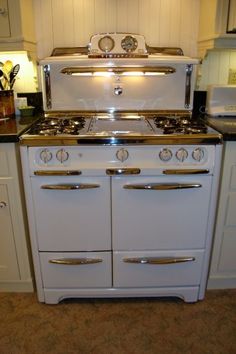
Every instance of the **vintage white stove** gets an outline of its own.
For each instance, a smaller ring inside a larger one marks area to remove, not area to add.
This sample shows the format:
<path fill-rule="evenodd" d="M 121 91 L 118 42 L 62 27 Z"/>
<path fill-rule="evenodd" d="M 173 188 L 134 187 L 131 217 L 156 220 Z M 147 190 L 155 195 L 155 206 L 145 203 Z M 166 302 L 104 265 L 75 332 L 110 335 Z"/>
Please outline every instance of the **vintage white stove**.
<path fill-rule="evenodd" d="M 221 155 L 221 135 L 201 122 L 192 118 L 193 92 L 197 60 L 180 55 L 168 55 L 163 53 L 149 54 L 143 36 L 130 34 L 103 34 L 92 37 L 89 54 L 62 55 L 60 48 L 53 53 L 61 53 L 41 61 L 45 116 L 21 137 L 21 153 L 37 290 L 39 301 L 54 304 L 67 297 L 126 297 L 149 296 L 177 296 L 191 303 L 203 298 L 206 286 L 213 231 Z"/>

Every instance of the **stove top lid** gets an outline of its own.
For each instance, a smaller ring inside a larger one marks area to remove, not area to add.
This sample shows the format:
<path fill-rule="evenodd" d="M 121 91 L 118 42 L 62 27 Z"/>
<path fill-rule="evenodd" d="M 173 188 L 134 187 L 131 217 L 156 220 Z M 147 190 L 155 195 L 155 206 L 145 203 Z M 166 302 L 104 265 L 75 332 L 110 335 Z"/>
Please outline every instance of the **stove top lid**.
<path fill-rule="evenodd" d="M 120 116 L 118 117 L 114 117 L 107 115 L 100 115 L 93 118 L 92 119 L 88 133 L 91 134 L 112 134 L 116 135 L 123 134 L 153 134 L 153 128 L 145 118 L 144 116 L 134 115 L 136 114 L 131 114 L 124 117 Z"/>

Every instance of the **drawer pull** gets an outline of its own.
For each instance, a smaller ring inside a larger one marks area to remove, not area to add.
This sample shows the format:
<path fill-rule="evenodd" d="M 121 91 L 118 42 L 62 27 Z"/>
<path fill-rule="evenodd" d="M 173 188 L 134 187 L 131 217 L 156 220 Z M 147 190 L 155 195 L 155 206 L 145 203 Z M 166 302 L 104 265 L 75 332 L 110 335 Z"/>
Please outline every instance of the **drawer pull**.
<path fill-rule="evenodd" d="M 102 262 L 103 260 L 99 258 L 62 258 L 60 259 L 53 259 L 49 260 L 49 263 L 55 264 L 68 265 L 80 265 L 93 264 Z"/>
<path fill-rule="evenodd" d="M 163 170 L 163 174 L 170 175 L 181 175 L 198 174 L 208 174 L 209 172 L 209 170 L 207 169 L 171 169 L 167 170 Z"/>
<path fill-rule="evenodd" d="M 34 171 L 34 175 L 39 176 L 68 176 L 81 175 L 82 172 L 81 171 L 73 170 L 75 171 L 63 170 L 59 171 L 49 170 L 44 170 L 40 171 L 40 170 L 38 171 Z"/>
<path fill-rule="evenodd" d="M 201 186 L 201 184 L 190 184 L 172 183 L 167 183 L 161 184 L 152 183 L 148 184 L 142 184 L 124 185 L 123 188 L 126 189 L 147 190 L 170 190 L 183 189 L 196 188 L 200 188 Z"/>
<path fill-rule="evenodd" d="M 98 188 L 101 186 L 97 184 L 54 184 L 52 185 L 43 185 L 40 187 L 41 189 L 56 190 L 80 190 L 89 189 Z"/>
<path fill-rule="evenodd" d="M 141 172 L 139 168 L 112 168 L 110 169 L 106 169 L 106 174 L 109 175 L 129 175 L 140 174 L 140 172 Z"/>
<path fill-rule="evenodd" d="M 127 263 L 144 264 L 160 265 L 171 264 L 187 262 L 191 262 L 195 260 L 195 257 L 160 257 L 162 258 L 154 257 L 140 257 L 136 258 L 124 258 L 123 261 Z"/>

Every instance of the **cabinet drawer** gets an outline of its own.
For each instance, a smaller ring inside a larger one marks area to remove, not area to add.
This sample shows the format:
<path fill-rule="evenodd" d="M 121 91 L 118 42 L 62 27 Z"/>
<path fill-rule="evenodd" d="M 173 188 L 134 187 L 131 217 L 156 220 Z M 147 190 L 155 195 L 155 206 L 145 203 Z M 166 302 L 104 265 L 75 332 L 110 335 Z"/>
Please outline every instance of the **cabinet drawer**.
<path fill-rule="evenodd" d="M 77 288 L 100 287 L 111 287 L 111 252 L 81 252 L 79 253 L 40 253 L 41 271 L 42 271 L 43 285 L 46 288 Z"/>
<path fill-rule="evenodd" d="M 164 251 L 158 252 L 154 251 L 142 252 L 114 252 L 113 259 L 113 281 L 114 287 L 145 287 L 174 286 L 190 286 L 197 285 L 200 283 L 204 251 L 200 250 L 188 250 L 184 251 Z"/>

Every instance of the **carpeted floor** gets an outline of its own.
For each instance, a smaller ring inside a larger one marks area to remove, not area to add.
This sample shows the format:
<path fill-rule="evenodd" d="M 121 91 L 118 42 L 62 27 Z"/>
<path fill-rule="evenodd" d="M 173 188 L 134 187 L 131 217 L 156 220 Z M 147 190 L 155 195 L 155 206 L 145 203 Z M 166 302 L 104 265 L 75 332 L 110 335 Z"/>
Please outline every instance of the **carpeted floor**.
<path fill-rule="evenodd" d="M 177 299 L 132 299 L 68 300 L 56 305 L 39 304 L 35 294 L 28 294 L 0 293 L 0 354 L 95 354 L 181 354 L 236 354 L 236 290 L 230 290 L 208 291 L 205 300 L 194 304 L 187 304 Z"/>

